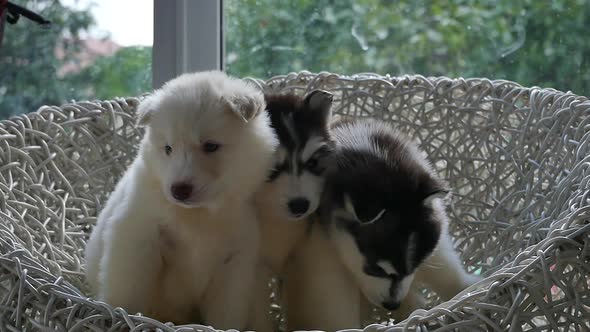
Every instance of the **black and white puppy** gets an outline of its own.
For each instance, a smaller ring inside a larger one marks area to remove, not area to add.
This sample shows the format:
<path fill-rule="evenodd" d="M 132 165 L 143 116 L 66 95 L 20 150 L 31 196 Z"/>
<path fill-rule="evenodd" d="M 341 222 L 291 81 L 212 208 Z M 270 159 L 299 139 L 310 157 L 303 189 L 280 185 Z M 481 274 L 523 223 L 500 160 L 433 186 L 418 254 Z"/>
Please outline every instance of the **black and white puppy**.
<path fill-rule="evenodd" d="M 316 211 L 319 205 L 324 185 L 324 176 L 331 162 L 330 158 L 333 143 L 329 134 L 329 126 L 331 115 L 332 95 L 326 91 L 315 90 L 302 97 L 291 94 L 265 96 L 267 104 L 266 110 L 271 121 L 271 125 L 279 140 L 279 145 L 275 154 L 275 160 L 266 182 L 256 194 L 255 201 L 262 235 L 261 242 L 261 252 L 264 262 L 276 273 L 280 273 L 290 254 L 301 241 L 307 227 L 306 218 Z"/>
<path fill-rule="evenodd" d="M 476 281 L 478 277 L 466 273 L 452 245 L 448 232 L 448 220 L 443 201 L 449 191 L 445 182 L 438 178 L 423 152 L 407 137 L 384 122 L 366 119 L 354 121 L 344 121 L 334 125 L 330 133 L 336 142 L 335 158 L 336 168 L 327 175 L 326 186 L 319 211 L 320 221 L 327 229 L 330 239 L 359 288 L 369 302 L 388 310 L 397 310 L 403 301 L 418 307 L 420 303 L 418 291 L 411 291 L 412 285 L 425 284 L 438 293 L 445 301 Z M 415 307 L 405 308 L 411 312 Z"/>
<path fill-rule="evenodd" d="M 290 286 L 283 288 L 284 299 L 289 327 L 298 326 L 300 321 L 311 322 L 312 326 L 318 323 L 315 312 L 307 313 L 306 296 L 301 294 L 306 290 L 306 282 L 299 282 L 304 274 L 299 272 L 303 269 L 286 269 L 294 255 L 307 240 L 308 217 L 315 212 L 319 204 L 324 186 L 324 176 L 331 163 L 330 158 L 333 143 L 329 134 L 329 125 L 331 117 L 332 94 L 322 90 L 314 90 L 303 96 L 292 94 L 265 94 L 267 112 L 273 129 L 279 141 L 273 165 L 266 182 L 255 195 L 255 202 L 260 228 L 260 259 L 256 297 L 254 326 L 259 332 L 273 331 L 272 320 L 268 313 L 270 306 L 270 290 L 267 284 L 271 276 L 278 276 Z M 306 261 L 304 252 L 297 255 Z M 291 282 L 285 279 L 296 280 Z"/>

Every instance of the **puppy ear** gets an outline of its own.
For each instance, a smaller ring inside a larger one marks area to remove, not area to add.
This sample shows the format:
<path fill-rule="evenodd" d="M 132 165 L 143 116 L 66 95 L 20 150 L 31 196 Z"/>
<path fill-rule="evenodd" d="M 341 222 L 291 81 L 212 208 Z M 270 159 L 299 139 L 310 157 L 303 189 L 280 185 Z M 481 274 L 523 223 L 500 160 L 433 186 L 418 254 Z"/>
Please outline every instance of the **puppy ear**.
<path fill-rule="evenodd" d="M 354 205 L 350 197 L 347 193 L 344 193 L 343 197 L 344 205 L 345 210 L 349 213 L 358 221 L 359 218 L 358 217 L 355 210 Z"/>
<path fill-rule="evenodd" d="M 221 100 L 232 112 L 238 116 L 247 123 L 249 121 L 253 119 L 265 109 L 265 103 L 264 98 L 261 94 L 257 93 L 250 95 L 242 95 L 222 96 Z"/>
<path fill-rule="evenodd" d="M 155 111 L 155 102 L 156 96 L 152 95 L 142 100 L 137 109 L 137 127 L 143 127 L 147 126 L 150 122 L 152 116 Z"/>
<path fill-rule="evenodd" d="M 325 123 L 329 123 L 332 115 L 331 109 L 333 98 L 333 94 L 329 92 L 324 90 L 317 89 L 308 93 L 304 98 L 304 103 L 307 107 L 315 112 L 321 112 L 322 116 L 325 121 Z"/>
<path fill-rule="evenodd" d="M 346 192 L 343 197 L 344 203 L 344 207 L 347 212 L 354 216 L 355 219 L 361 224 L 366 225 L 371 224 L 380 219 L 382 216 L 386 211 L 384 208 L 379 211 L 373 216 L 372 216 L 366 220 L 362 220 L 360 216 L 358 216 L 356 210 L 352 201 L 350 197 Z"/>

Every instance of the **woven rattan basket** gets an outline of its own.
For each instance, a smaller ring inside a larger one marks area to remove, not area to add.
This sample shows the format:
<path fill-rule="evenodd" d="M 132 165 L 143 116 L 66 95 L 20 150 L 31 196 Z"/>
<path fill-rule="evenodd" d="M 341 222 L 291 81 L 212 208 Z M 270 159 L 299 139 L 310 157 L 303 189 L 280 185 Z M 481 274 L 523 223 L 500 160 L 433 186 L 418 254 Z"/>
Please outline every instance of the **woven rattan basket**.
<path fill-rule="evenodd" d="M 372 74 L 363 74 L 347 77 L 327 73 L 315 74 L 304 72 L 273 78 L 267 81 L 254 80 L 261 88 L 271 91 L 291 90 L 301 93 L 318 87 L 335 93 L 335 113 L 390 121 L 419 140 L 440 173 L 455 188 L 450 213 L 452 221 L 451 230 L 457 247 L 470 270 L 485 276 L 485 281 L 445 303 L 439 303 L 434 293 L 429 295 L 433 308 L 415 312 L 410 318 L 393 326 L 370 324 L 365 330 L 394 331 L 406 329 L 434 330 L 503 331 L 589 331 L 590 324 L 590 102 L 587 98 L 550 89 L 524 88 L 512 82 L 481 79 L 426 78 L 421 76 L 385 77 Z M 207 331 L 212 329 L 200 326 L 172 326 L 91 300 L 83 276 L 83 249 L 102 203 L 134 156 L 142 133 L 133 125 L 138 98 L 111 101 L 74 103 L 59 107 L 43 107 L 37 112 L 0 122 L 0 331 L 116 331 L 120 330 Z M 382 323 L 388 318 L 376 311 L 374 323 Z"/>

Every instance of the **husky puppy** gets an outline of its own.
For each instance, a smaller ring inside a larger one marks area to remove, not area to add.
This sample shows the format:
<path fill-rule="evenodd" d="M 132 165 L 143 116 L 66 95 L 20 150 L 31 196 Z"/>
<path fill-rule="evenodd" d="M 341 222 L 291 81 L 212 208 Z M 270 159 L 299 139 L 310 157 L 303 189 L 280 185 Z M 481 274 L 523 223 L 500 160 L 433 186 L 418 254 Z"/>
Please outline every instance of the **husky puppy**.
<path fill-rule="evenodd" d="M 303 221 L 318 208 L 324 185 L 324 175 L 330 164 L 330 157 L 333 145 L 329 132 L 329 122 L 331 118 L 332 94 L 321 90 L 315 90 L 302 97 L 290 94 L 286 95 L 266 95 L 267 110 L 274 130 L 280 143 L 275 154 L 274 164 L 264 185 L 256 195 L 255 199 L 261 226 L 262 240 L 262 255 L 267 265 L 277 272 L 281 270 L 293 248 L 305 233 L 306 225 Z"/>
<path fill-rule="evenodd" d="M 137 156 L 117 185 L 100 214 L 86 250 L 86 274 L 97 298 L 114 306 L 119 306 L 132 313 L 140 312 L 158 319 L 178 323 L 198 323 L 195 317 L 202 317 L 204 323 L 222 329 L 245 329 L 249 315 L 258 252 L 259 236 L 256 216 L 251 200 L 267 175 L 277 143 L 266 112 L 264 97 L 257 88 L 217 71 L 184 74 L 170 81 L 141 103 L 138 109 L 138 124 L 146 128 Z"/>
<path fill-rule="evenodd" d="M 337 166 L 327 176 L 326 187 L 319 212 L 320 222 L 327 228 L 330 238 L 339 253 L 343 263 L 368 301 L 387 310 L 397 310 L 403 301 L 411 304 L 406 310 L 407 315 L 421 303 L 418 292 L 410 290 L 413 285 L 426 284 L 447 300 L 479 279 L 466 273 L 452 245 L 448 232 L 448 220 L 443 202 L 449 191 L 447 185 L 437 176 L 421 150 L 410 139 L 383 122 L 367 119 L 344 121 L 334 125 L 330 134 L 337 143 L 334 158 Z"/>
<path fill-rule="evenodd" d="M 298 248 L 305 245 L 307 231 L 309 224 L 308 217 L 315 212 L 319 205 L 324 185 L 324 176 L 331 164 L 330 157 L 333 143 L 329 133 L 329 124 L 331 117 L 332 95 L 326 91 L 315 90 L 302 97 L 292 94 L 266 96 L 267 111 L 271 120 L 271 125 L 278 137 L 279 145 L 275 154 L 275 163 L 265 184 L 257 194 L 255 199 L 261 231 L 261 263 L 259 271 L 260 280 L 256 293 L 260 296 L 258 306 L 261 311 L 257 316 L 267 321 L 258 323 L 258 331 L 269 331 L 273 328 L 268 313 L 270 305 L 270 292 L 268 281 L 272 275 L 279 276 L 288 285 L 293 277 L 287 275 L 287 266 Z M 284 305 L 287 309 L 287 319 L 289 326 L 298 319 L 292 312 L 297 311 L 296 305 L 290 305 L 289 300 L 292 296 L 286 295 Z M 283 287 L 284 293 L 288 291 L 288 287 Z"/>

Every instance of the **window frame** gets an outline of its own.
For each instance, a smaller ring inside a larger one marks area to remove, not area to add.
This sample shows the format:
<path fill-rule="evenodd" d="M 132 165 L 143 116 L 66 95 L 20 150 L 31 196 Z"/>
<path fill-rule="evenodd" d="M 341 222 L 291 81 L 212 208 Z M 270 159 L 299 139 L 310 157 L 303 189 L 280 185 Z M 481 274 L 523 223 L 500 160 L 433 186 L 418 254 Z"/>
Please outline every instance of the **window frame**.
<path fill-rule="evenodd" d="M 224 53 L 223 22 L 223 0 L 154 0 L 154 20 L 152 66 L 152 85 L 154 89 L 160 88 L 165 82 L 183 73 L 189 72 L 218 69 L 223 71 Z"/>

